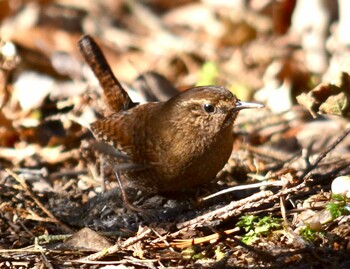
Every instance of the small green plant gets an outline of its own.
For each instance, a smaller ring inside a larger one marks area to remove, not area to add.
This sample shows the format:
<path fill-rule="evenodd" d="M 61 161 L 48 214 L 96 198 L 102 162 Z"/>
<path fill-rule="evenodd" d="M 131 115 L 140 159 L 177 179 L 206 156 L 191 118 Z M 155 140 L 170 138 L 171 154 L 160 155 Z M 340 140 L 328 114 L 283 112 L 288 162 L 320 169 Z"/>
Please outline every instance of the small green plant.
<path fill-rule="evenodd" d="M 308 225 L 300 231 L 300 234 L 304 239 L 312 242 L 319 238 L 323 237 L 325 236 L 325 232 L 320 231 L 313 229 Z"/>
<path fill-rule="evenodd" d="M 200 260 L 205 258 L 205 256 L 196 245 L 194 245 L 190 247 L 185 249 L 181 252 L 183 258 L 186 259 Z"/>
<path fill-rule="evenodd" d="M 215 252 L 216 261 L 219 261 L 224 258 L 226 254 L 223 250 L 222 247 L 218 246 L 217 247 L 214 252 Z"/>
<path fill-rule="evenodd" d="M 333 194 L 332 196 L 332 200 L 331 202 L 327 204 L 326 209 L 330 212 L 333 219 L 340 217 L 340 216 L 349 214 L 350 212 L 348 203 L 347 198 L 345 195 Z"/>
<path fill-rule="evenodd" d="M 267 235 L 273 230 L 281 229 L 282 227 L 281 223 L 283 219 L 269 216 L 266 216 L 262 218 L 257 217 L 257 216 L 250 215 L 246 215 L 241 217 L 239 223 L 238 221 L 237 225 L 245 230 L 246 234 L 242 237 L 242 241 L 247 244 L 250 245 L 254 242 L 261 236 L 265 236 Z"/>

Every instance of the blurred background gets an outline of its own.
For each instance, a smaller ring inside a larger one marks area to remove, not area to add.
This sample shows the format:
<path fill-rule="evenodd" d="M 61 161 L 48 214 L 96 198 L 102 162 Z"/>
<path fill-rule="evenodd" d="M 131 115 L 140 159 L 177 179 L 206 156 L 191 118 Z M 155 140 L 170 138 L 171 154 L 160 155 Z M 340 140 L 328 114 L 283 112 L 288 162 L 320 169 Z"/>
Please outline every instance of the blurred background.
<path fill-rule="evenodd" d="M 53 214 L 73 227 L 88 226 L 103 230 L 122 227 L 122 231 L 138 228 L 139 221 L 126 219 L 124 210 L 115 218 L 115 206 L 108 201 L 106 206 L 99 200 L 95 203 L 86 203 L 102 191 L 97 156 L 88 151 L 88 140 L 93 138 L 88 125 L 104 114 L 101 87 L 80 54 L 77 44 L 83 34 L 90 34 L 102 49 L 114 73 L 136 102 L 165 101 L 177 91 L 182 91 L 195 85 L 223 85 L 245 101 L 253 100 L 265 105 L 266 109 L 242 111 L 235 124 L 236 140 L 233 153 L 226 167 L 218 176 L 217 189 L 239 184 L 247 180 L 253 182 L 264 180 L 286 180 L 292 186 L 314 169 L 315 186 L 293 190 L 296 198 L 292 206 L 300 209 L 311 194 L 327 193 L 329 201 L 330 182 L 336 176 L 349 174 L 350 139 L 335 148 L 333 142 L 347 128 L 350 115 L 350 25 L 350 1 L 344 0 L 86 0 L 0 0 L 0 206 L 1 248 L 19 248 L 32 244 L 36 235 L 62 232 L 59 222 L 50 215 L 49 221 L 32 199 L 33 193 L 37 194 Z M 319 241 L 330 243 L 327 249 L 349 249 L 349 221 L 344 220 L 347 233 L 338 233 L 345 241 L 342 245 L 334 243 L 333 230 L 329 230 L 333 239 Z M 22 176 L 34 191 L 28 194 L 28 188 L 21 187 L 17 178 L 5 171 L 5 167 Z M 331 144 L 331 151 L 319 166 L 309 167 Z M 220 203 L 233 201 L 249 195 L 239 190 L 234 197 L 219 198 Z M 283 240 L 293 249 L 301 247 L 291 237 L 285 236 Z M 322 263 L 323 253 L 312 254 L 310 260 Z M 269 208 L 279 211 L 281 202 L 278 197 Z M 107 191 L 117 185 L 113 177 L 106 184 Z M 92 207 L 81 211 L 76 209 L 85 204 Z M 181 213 L 174 214 L 177 218 L 192 216 Z M 273 249 L 279 249 L 281 241 L 279 237 Z M 349 178 L 346 190 L 350 193 Z M 345 185 L 342 181 L 339 188 L 343 190 Z M 148 203 L 155 206 L 154 199 Z M 328 114 L 321 116 L 317 112 Z M 300 225 L 306 225 L 302 219 Z"/>
<path fill-rule="evenodd" d="M 350 20 L 348 14 L 350 10 L 348 1 L 314 0 L 247 1 L 241 0 L 186 0 L 172 1 L 150 0 L 101 0 L 97 1 L 53 0 L 34 1 L 26 0 L 1 0 L 0 4 L 1 72 L 0 89 L 2 104 L 6 101 L 4 89 L 8 83 L 12 84 L 14 93 L 10 98 L 14 102 L 18 101 L 22 109 L 29 110 L 39 105 L 44 97 L 56 95 L 79 94 L 95 82 L 85 80 L 93 80 L 82 68 L 82 60 L 77 48 L 77 41 L 84 32 L 96 38 L 106 55 L 108 60 L 119 80 L 132 88 L 132 84 L 139 75 L 149 71 L 156 72 L 166 77 L 177 87 L 181 89 L 194 85 L 215 84 L 226 86 L 244 100 L 253 99 L 266 103 L 274 111 L 283 111 L 289 109 L 295 102 L 295 97 L 302 92 L 306 92 L 322 81 L 329 81 L 336 78 L 340 71 L 349 71 Z M 25 92 L 32 98 L 27 98 Z"/>

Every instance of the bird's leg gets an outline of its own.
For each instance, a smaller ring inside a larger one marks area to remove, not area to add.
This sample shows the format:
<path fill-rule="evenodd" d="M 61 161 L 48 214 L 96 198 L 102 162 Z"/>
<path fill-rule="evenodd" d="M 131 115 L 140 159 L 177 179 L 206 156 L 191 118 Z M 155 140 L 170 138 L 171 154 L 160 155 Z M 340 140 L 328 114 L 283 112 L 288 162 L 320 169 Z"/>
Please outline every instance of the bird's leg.
<path fill-rule="evenodd" d="M 144 213 L 144 210 L 141 209 L 134 206 L 129 200 L 127 196 L 127 194 L 124 188 L 118 171 L 115 170 L 115 173 L 118 184 L 120 189 L 123 202 L 126 208 L 133 212 L 140 212 Z"/>

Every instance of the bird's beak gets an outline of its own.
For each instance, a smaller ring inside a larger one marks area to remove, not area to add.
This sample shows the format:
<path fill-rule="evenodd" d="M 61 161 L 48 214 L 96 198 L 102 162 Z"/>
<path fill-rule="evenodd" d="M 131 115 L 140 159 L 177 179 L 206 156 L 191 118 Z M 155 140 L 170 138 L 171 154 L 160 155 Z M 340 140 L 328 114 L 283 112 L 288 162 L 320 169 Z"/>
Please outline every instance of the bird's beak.
<path fill-rule="evenodd" d="M 264 107 L 263 105 L 255 103 L 245 102 L 237 101 L 236 104 L 235 110 L 238 111 L 243 109 L 260 108 Z"/>

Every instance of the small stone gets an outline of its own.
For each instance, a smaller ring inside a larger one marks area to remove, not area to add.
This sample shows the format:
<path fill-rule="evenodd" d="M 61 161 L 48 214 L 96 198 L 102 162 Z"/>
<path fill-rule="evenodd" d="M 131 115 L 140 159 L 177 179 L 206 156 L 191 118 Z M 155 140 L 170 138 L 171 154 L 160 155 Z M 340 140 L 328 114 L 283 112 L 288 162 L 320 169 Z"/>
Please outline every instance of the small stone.
<path fill-rule="evenodd" d="M 335 178 L 332 183 L 331 188 L 333 194 L 337 194 L 346 195 L 349 199 L 350 197 L 350 176 L 342 176 Z"/>

